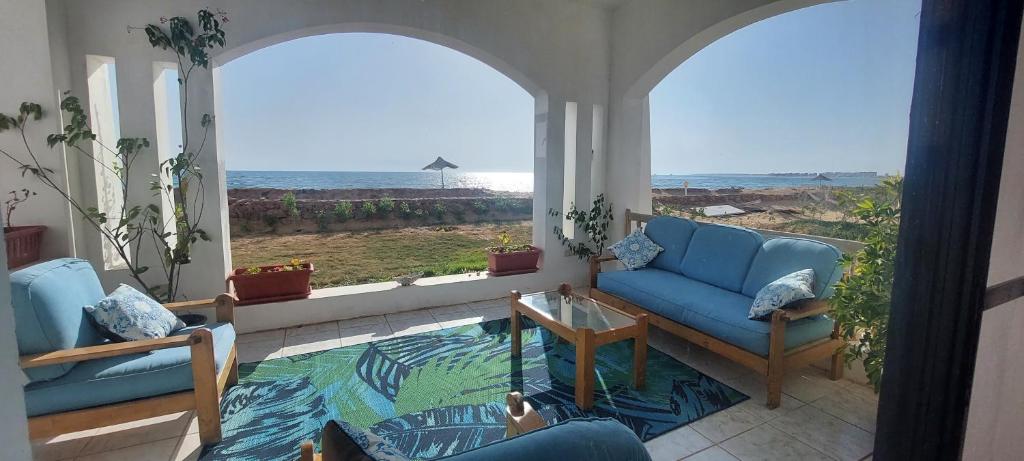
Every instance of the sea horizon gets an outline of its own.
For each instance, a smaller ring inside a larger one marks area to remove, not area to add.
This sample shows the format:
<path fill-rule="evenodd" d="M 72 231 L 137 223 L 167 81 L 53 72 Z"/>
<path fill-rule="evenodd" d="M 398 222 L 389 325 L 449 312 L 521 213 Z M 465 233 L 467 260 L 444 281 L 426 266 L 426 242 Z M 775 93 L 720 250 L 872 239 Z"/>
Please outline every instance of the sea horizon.
<path fill-rule="evenodd" d="M 278 189 L 381 189 L 387 188 L 432 189 L 441 187 L 441 173 L 434 171 L 296 171 L 274 170 L 227 170 L 227 189 L 269 188 Z M 875 172 L 824 172 L 829 181 L 816 179 L 818 172 L 789 172 L 785 173 L 727 173 L 705 174 L 651 174 L 651 187 L 661 189 L 679 189 L 685 187 L 705 189 L 772 189 L 796 187 L 812 187 L 824 184 L 842 187 L 867 187 L 877 185 L 882 177 Z M 533 172 L 481 172 L 446 170 L 444 174 L 445 188 L 481 188 L 504 192 L 533 192 Z"/>

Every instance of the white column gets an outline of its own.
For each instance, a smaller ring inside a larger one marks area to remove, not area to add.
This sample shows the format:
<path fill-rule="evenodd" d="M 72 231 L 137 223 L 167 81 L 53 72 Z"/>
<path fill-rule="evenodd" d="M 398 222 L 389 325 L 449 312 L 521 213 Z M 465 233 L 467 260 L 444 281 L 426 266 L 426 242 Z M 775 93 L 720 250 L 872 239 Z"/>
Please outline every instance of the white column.
<path fill-rule="evenodd" d="M 612 147 L 607 154 L 605 166 L 605 189 L 608 200 L 612 202 L 617 216 L 627 208 L 637 212 L 650 213 L 651 205 L 650 174 L 651 176 L 650 147 L 649 101 L 646 97 L 641 99 L 627 98 L 620 100 L 612 108 L 610 138 Z M 621 238 L 621 226 L 613 226 L 612 239 Z"/>

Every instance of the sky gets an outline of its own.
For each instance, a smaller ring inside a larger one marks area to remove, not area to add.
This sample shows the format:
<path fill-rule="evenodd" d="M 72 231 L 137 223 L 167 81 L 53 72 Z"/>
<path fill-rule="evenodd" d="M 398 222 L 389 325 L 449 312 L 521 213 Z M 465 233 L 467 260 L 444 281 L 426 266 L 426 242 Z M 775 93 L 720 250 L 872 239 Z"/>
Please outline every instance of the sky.
<path fill-rule="evenodd" d="M 462 172 L 532 171 L 534 102 L 532 96 L 512 80 L 474 58 L 442 46 L 415 39 L 393 35 L 344 33 L 307 37 L 264 48 L 223 65 L 220 86 L 224 111 L 217 121 L 223 130 L 228 170 L 361 171 L 416 171 L 440 156 L 460 166 Z"/>
<path fill-rule="evenodd" d="M 868 171 L 887 173 L 903 171 L 921 0 L 851 0 L 802 9 L 756 23 L 716 41 L 679 66 L 651 92 L 652 173 L 664 174 Z M 525 90 L 492 68 L 468 56 L 439 45 L 401 36 L 350 33 L 307 37 L 264 48 L 227 63 L 221 69 L 219 89 L 224 107 L 219 115 L 228 170 L 359 171 L 416 171 L 439 155 L 461 166 L 461 171 L 532 171 L 534 100 Z"/>
<path fill-rule="evenodd" d="M 853 0 L 810 7 L 752 24 L 716 41 L 690 58 L 660 82 L 650 95 L 652 168 L 654 174 L 672 174 L 867 171 L 891 173 L 904 171 L 919 22 L 920 0 Z"/>

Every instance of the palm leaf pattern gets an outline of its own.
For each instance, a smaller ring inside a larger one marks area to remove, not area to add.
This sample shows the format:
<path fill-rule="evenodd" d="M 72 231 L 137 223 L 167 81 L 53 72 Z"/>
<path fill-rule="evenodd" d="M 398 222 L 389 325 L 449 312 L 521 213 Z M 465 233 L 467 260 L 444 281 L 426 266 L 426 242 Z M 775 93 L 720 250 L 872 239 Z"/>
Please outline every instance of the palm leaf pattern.
<path fill-rule="evenodd" d="M 318 440 L 320 428 L 330 419 L 343 420 L 353 427 L 374 432 L 413 459 L 435 459 L 500 440 L 505 437 L 504 396 L 512 390 L 521 391 L 549 422 L 584 416 L 612 417 L 624 423 L 644 441 L 747 399 L 744 395 L 651 348 L 648 352 L 646 387 L 642 390 L 632 389 L 632 341 L 624 341 L 599 347 L 596 356 L 597 392 L 593 409 L 584 412 L 574 405 L 575 349 L 531 322 L 523 332 L 523 353 L 514 359 L 510 354 L 510 323 L 505 319 L 240 366 L 240 384 L 226 391 L 222 403 L 224 441 L 207 448 L 201 459 L 205 461 L 236 459 L 293 460 L 298 456 L 298 444 L 305 439 Z"/>

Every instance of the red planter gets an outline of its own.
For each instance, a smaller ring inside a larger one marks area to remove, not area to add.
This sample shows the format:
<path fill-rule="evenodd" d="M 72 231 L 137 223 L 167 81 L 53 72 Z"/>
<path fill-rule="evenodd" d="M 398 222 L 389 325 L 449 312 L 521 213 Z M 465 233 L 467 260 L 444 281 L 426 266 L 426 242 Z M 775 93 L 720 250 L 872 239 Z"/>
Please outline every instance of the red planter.
<path fill-rule="evenodd" d="M 235 305 L 243 305 L 264 303 L 296 299 L 306 298 L 311 294 L 310 277 L 314 269 L 312 263 L 301 263 L 303 269 L 286 271 L 280 269 L 286 265 L 260 266 L 261 272 L 254 274 L 247 273 L 246 268 L 236 268 L 226 281 L 234 285 L 234 293 L 238 301 Z"/>
<path fill-rule="evenodd" d="M 530 273 L 537 271 L 541 250 L 531 245 L 530 250 L 505 253 L 488 252 L 488 270 L 490 274 L 497 276 Z"/>
<path fill-rule="evenodd" d="M 45 226 L 13 226 L 15 227 L 4 227 L 4 236 L 8 261 L 8 269 L 23 266 L 40 260 L 40 252 L 43 234 L 46 228 Z"/>

